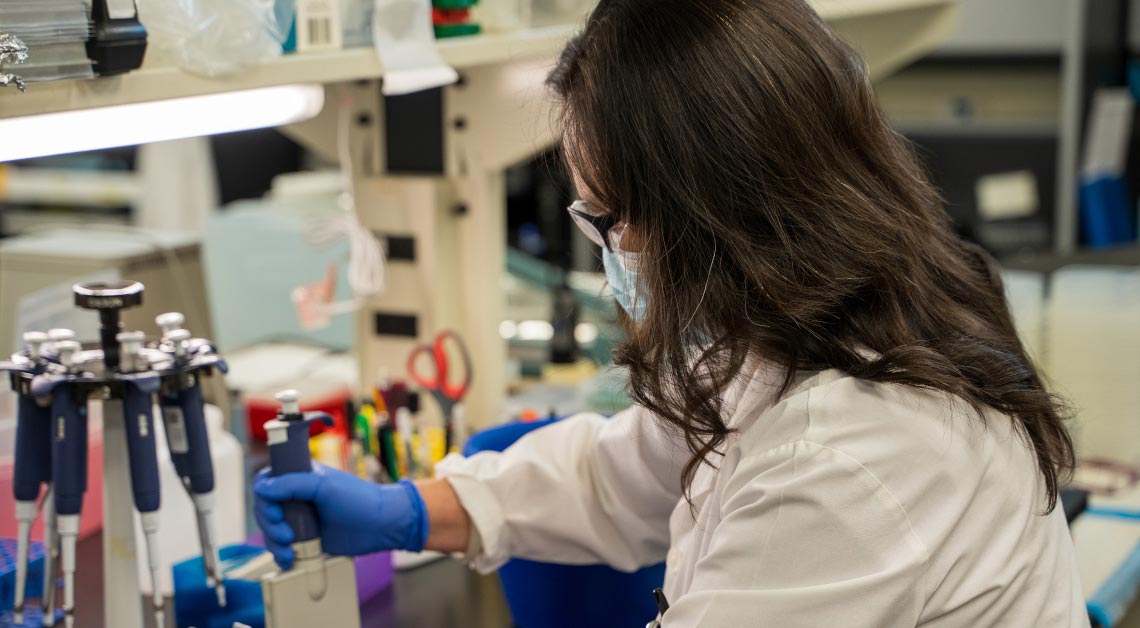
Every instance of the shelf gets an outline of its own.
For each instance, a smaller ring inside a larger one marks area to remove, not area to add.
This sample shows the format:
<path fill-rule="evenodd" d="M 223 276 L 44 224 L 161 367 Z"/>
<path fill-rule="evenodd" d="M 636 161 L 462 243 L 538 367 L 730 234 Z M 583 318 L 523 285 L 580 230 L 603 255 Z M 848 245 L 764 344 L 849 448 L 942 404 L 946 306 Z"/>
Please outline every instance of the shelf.
<path fill-rule="evenodd" d="M 0 91 L 0 118 L 99 107 L 299 83 L 330 83 L 379 78 L 383 73 L 382 65 L 370 48 L 332 52 L 288 55 L 231 77 L 208 78 L 186 73 L 176 67 L 146 67 L 124 76 L 78 81 L 32 84 L 24 95 L 11 90 Z M 862 53 L 876 76 L 881 76 L 933 49 L 952 35 L 955 0 L 814 0 L 813 5 L 836 30 Z M 438 48 L 445 61 L 458 69 L 518 60 L 548 57 L 553 58 L 575 31 L 578 25 L 560 25 L 500 34 L 485 34 L 439 41 Z"/>
<path fill-rule="evenodd" d="M 115 105 L 300 83 L 331 83 L 380 78 L 383 73 L 382 65 L 371 47 L 331 52 L 287 55 L 233 76 L 210 78 L 187 73 L 176 67 L 144 67 L 138 71 L 121 76 L 88 80 L 30 84 L 26 94 L 8 90 L 0 93 L 0 118 Z M 440 41 L 438 48 L 444 60 L 457 69 L 507 61 L 553 55 L 565 44 L 575 29 L 570 26 L 556 26 L 528 30 L 511 34 L 486 34 Z"/>

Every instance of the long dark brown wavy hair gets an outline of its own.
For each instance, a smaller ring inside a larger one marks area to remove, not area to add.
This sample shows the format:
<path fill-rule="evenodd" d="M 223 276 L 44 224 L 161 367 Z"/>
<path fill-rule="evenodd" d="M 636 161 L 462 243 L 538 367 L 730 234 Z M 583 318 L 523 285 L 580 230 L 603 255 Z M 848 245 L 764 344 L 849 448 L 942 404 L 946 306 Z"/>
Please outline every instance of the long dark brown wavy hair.
<path fill-rule="evenodd" d="M 650 308 L 642 324 L 625 320 L 629 338 L 616 352 L 616 362 L 630 367 L 632 397 L 682 434 L 692 455 L 682 477 L 686 492 L 696 469 L 729 435 L 721 395 L 750 359 L 761 358 L 787 367 L 783 393 L 799 372 L 838 369 L 865 380 L 947 392 L 978 410 L 988 406 L 1008 415 L 1035 452 L 1046 487 L 1046 512 L 1055 506 L 1058 488 L 1074 465 L 1073 445 L 1065 426 L 1063 404 L 1048 392 L 1015 332 L 998 274 L 984 251 L 955 237 L 942 202 L 907 141 L 893 131 L 876 100 L 864 61 L 802 0 L 601 0 L 580 35 L 568 45 L 548 81 L 562 101 L 563 154 L 602 208 L 629 224 L 643 246 L 638 267 Z"/>

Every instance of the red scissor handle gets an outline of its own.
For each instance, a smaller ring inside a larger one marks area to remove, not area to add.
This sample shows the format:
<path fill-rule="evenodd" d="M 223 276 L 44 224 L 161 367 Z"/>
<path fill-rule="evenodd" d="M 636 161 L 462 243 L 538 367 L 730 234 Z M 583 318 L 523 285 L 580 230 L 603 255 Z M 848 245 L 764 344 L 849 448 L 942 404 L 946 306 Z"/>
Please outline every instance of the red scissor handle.
<path fill-rule="evenodd" d="M 447 330 L 437 335 L 432 345 L 420 345 L 413 349 L 408 360 L 408 369 L 410 377 L 419 385 L 426 389 L 438 391 L 446 397 L 455 401 L 461 400 L 469 389 L 473 376 L 470 356 L 466 346 L 459 335 L 453 331 Z M 463 375 L 460 383 L 452 384 L 449 380 L 449 372 L 452 362 L 449 358 L 446 349 L 446 341 L 449 337 L 456 346 L 462 365 Z M 435 368 L 435 376 L 427 376 L 418 369 L 419 358 L 424 354 L 428 354 Z"/>

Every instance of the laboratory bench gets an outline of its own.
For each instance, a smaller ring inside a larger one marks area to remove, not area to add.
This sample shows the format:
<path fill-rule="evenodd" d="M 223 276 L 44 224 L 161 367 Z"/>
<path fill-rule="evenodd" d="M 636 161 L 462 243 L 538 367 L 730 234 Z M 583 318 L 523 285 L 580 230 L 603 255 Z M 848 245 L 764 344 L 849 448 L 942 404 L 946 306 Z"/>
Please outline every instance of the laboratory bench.
<path fill-rule="evenodd" d="M 397 572 L 393 585 L 364 605 L 361 610 L 361 628 L 511 628 L 512 623 L 498 576 L 481 576 L 461 563 L 447 558 L 407 571 Z M 96 534 L 79 542 L 77 549 L 77 581 L 76 594 L 77 624 L 85 628 L 106 628 L 103 615 L 102 534 Z M 174 627 L 173 611 L 166 614 L 168 628 Z M 148 597 L 145 607 L 150 608 Z"/>

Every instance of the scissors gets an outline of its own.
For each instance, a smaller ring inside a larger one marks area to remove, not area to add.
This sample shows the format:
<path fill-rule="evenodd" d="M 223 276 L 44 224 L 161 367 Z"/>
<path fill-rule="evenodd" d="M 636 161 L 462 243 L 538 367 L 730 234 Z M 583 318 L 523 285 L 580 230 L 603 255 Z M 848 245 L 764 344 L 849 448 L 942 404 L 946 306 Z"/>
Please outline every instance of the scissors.
<path fill-rule="evenodd" d="M 456 407 L 463 399 L 470 387 L 473 375 L 470 357 L 466 345 L 458 334 L 451 330 L 445 330 L 437 335 L 431 345 L 424 344 L 414 348 L 408 359 L 408 369 L 411 379 L 430 393 L 440 406 L 446 425 L 446 451 L 450 451 L 453 444 L 452 424 Z M 449 376 L 455 363 L 449 356 L 447 350 L 448 339 L 456 348 L 460 359 L 462 372 L 459 383 L 452 383 Z M 423 361 L 419 358 L 426 354 L 434 367 L 434 374 L 430 375 L 423 372 L 419 366 Z"/>

